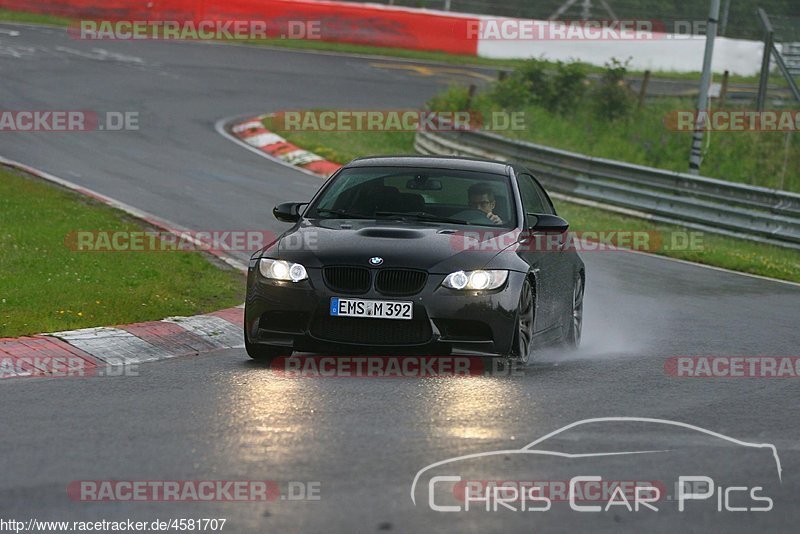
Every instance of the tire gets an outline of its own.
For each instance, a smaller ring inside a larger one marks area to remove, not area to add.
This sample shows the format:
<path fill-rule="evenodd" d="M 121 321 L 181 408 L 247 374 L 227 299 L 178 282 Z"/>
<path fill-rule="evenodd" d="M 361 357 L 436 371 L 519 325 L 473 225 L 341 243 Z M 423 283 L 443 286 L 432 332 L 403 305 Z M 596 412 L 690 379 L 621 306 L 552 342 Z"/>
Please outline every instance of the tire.
<path fill-rule="evenodd" d="M 508 357 L 511 361 L 524 364 L 528 363 L 532 346 L 532 342 L 534 323 L 534 297 L 532 287 L 528 279 L 526 279 L 523 284 L 518 305 L 517 316 L 515 322 L 515 331 L 511 351 Z"/>
<path fill-rule="evenodd" d="M 585 284 L 583 275 L 579 273 L 573 288 L 572 311 L 568 318 L 568 329 L 564 339 L 564 345 L 570 349 L 575 350 L 579 348 L 581 342 L 583 318 L 583 302 L 585 291 Z"/>
<path fill-rule="evenodd" d="M 248 356 L 254 360 L 261 362 L 268 363 L 277 358 L 282 356 L 287 357 L 291 355 L 293 351 L 287 348 L 265 345 L 252 344 L 248 340 L 246 331 L 244 332 L 245 348 Z"/>

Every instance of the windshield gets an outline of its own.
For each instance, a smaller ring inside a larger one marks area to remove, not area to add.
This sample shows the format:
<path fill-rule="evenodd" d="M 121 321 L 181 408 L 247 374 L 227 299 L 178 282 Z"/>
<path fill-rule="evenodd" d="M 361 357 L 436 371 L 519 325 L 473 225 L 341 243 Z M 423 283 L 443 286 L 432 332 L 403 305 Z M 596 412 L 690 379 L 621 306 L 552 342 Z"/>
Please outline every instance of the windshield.
<path fill-rule="evenodd" d="M 506 175 L 467 171 L 406 167 L 364 167 L 346 169 L 336 176 L 307 211 L 305 216 L 309 218 L 395 219 L 478 226 L 513 227 L 516 215 L 509 179 Z"/>

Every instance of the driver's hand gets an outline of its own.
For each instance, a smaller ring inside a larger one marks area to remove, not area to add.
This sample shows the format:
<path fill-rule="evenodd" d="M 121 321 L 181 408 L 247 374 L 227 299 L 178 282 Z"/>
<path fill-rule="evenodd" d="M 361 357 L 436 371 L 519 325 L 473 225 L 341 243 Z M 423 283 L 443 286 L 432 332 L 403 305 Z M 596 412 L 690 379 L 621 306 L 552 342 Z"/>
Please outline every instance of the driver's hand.
<path fill-rule="evenodd" d="M 503 224 L 503 222 L 501 218 L 497 215 L 493 213 L 489 213 L 488 212 L 487 217 L 492 223 L 497 224 Z"/>

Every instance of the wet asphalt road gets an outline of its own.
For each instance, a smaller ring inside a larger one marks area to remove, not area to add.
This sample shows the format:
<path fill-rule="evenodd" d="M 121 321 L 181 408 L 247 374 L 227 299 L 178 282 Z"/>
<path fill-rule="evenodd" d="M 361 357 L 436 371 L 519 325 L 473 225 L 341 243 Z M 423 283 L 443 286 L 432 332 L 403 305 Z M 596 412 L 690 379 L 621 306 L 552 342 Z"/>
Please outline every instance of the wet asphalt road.
<path fill-rule="evenodd" d="M 664 373 L 665 359 L 679 355 L 797 355 L 800 344 L 800 288 L 630 253 L 585 254 L 588 284 L 583 348 L 575 354 L 544 350 L 531 365 L 508 376 L 420 379 L 293 379 L 248 360 L 242 349 L 143 365 L 136 376 L 4 381 L 0 387 L 0 519 L 122 519 L 227 518 L 226 532 L 346 532 L 650 530 L 794 531 L 800 515 L 796 502 L 800 491 L 800 430 L 794 414 L 800 400 L 796 379 L 678 379 Z M 459 76 L 424 76 L 384 65 L 393 61 L 239 47 L 176 43 L 84 43 L 71 40 L 59 29 L 16 28 L 20 36 L 0 35 L 0 105 L 6 109 L 87 109 L 140 112 L 139 132 L 2 134 L 0 155 L 29 164 L 193 229 L 283 229 L 269 214 L 276 201 L 308 199 L 320 181 L 263 159 L 218 136 L 213 126 L 220 118 L 272 110 L 318 107 L 369 108 L 417 106 Z M 590 417 L 652 417 L 688 423 L 748 442 L 775 444 L 784 471 L 780 485 L 772 458 L 752 457 L 745 447 L 660 425 L 598 424 L 572 430 L 557 446 L 586 453 L 613 450 L 672 450 L 676 455 L 632 457 L 623 468 L 611 457 L 584 459 L 580 467 L 543 459 L 502 473 L 486 462 L 464 477 L 565 480 L 574 475 L 604 474 L 622 480 L 663 480 L 668 487 L 681 475 L 710 474 L 727 485 L 765 486 L 775 503 L 772 512 L 717 512 L 716 496 L 679 513 L 673 501 L 662 502 L 659 511 L 580 513 L 559 502 L 546 512 L 432 512 L 425 497 L 413 503 L 409 494 L 415 474 L 430 463 L 461 455 L 518 448 L 561 427 Z M 319 483 L 321 500 L 260 503 L 85 503 L 69 500 L 65 487 L 74 480 L 274 480 L 283 490 L 291 480 Z"/>

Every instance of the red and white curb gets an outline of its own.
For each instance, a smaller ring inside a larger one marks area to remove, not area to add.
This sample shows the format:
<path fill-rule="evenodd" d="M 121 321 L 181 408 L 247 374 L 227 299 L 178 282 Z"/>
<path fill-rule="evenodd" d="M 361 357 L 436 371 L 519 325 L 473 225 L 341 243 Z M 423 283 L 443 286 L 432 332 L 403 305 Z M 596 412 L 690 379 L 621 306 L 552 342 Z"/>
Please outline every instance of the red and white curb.
<path fill-rule="evenodd" d="M 162 320 L 114 327 L 91 328 L 16 338 L 0 338 L 0 379 L 17 377 L 86 376 L 100 374 L 100 370 L 107 367 L 153 361 L 243 346 L 243 306 L 192 317 L 175 317 Z M 59 177 L 10 159 L 0 156 L 0 164 L 20 170 L 88 197 L 126 213 L 166 232 L 186 235 L 188 230 L 159 217 Z M 240 272 L 246 273 L 248 267 L 238 259 L 221 251 L 209 252 Z M 198 245 L 203 244 L 193 238 L 187 238 Z"/>
<path fill-rule="evenodd" d="M 146 322 L 114 327 L 102 327 L 52 333 L 20 338 L 0 338 L 0 379 L 5 378 L 63 376 L 90 376 L 101 374 L 100 369 L 111 366 L 125 366 L 226 349 L 243 347 L 243 306 L 236 307 L 207 314 L 189 317 L 174 317 L 158 321 Z"/>
<path fill-rule="evenodd" d="M 341 167 L 339 163 L 332 162 L 314 153 L 296 146 L 277 134 L 267 129 L 263 121 L 272 115 L 267 114 L 257 117 L 236 121 L 227 126 L 232 137 L 236 140 L 245 144 L 250 148 L 261 152 L 268 157 L 283 164 L 301 169 L 312 174 L 327 178 Z"/>

